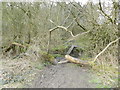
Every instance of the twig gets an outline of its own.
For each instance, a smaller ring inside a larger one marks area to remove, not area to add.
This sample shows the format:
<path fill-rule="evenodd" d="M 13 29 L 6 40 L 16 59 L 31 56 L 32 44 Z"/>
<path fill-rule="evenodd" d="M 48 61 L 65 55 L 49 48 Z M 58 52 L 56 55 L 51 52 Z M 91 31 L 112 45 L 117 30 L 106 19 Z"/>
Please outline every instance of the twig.
<path fill-rule="evenodd" d="M 48 43 L 47 54 L 49 54 L 50 45 L 51 37 L 51 32 L 49 32 L 49 38 Z"/>
<path fill-rule="evenodd" d="M 74 19 L 73 20 L 67 27 L 68 28 L 72 25 L 76 18 Z"/>
<path fill-rule="evenodd" d="M 68 40 L 66 43 L 70 42 L 70 41 L 75 39 L 75 38 L 79 36 L 84 35 L 90 32 L 91 30 L 84 32 L 76 35 Z"/>
<path fill-rule="evenodd" d="M 95 62 L 100 55 L 112 44 L 116 42 L 120 39 L 120 36 L 119 38 L 109 43 L 98 55 L 94 58 L 93 62 Z"/>
<path fill-rule="evenodd" d="M 54 23 L 56 22 L 53 22 L 50 18 L 49 20 L 50 22 L 56 26 L 58 26 Z"/>
<path fill-rule="evenodd" d="M 56 26 L 58 27 L 54 27 L 54 28 L 49 30 L 49 32 L 51 32 L 59 28 L 60 28 L 70 33 L 73 38 L 74 36 L 72 32 L 73 31 L 67 31 L 69 30 L 65 27 L 63 26 Z"/>
<path fill-rule="evenodd" d="M 112 18 L 103 11 L 101 3 L 101 0 L 99 0 L 99 6 L 100 8 L 99 9 L 104 15 L 105 16 L 109 19 L 107 20 L 111 20 L 110 21 L 113 25 L 113 21 Z"/>
<path fill-rule="evenodd" d="M 69 14 L 66 18 L 61 25 L 64 25 L 69 17 L 70 17 L 70 12 Z"/>

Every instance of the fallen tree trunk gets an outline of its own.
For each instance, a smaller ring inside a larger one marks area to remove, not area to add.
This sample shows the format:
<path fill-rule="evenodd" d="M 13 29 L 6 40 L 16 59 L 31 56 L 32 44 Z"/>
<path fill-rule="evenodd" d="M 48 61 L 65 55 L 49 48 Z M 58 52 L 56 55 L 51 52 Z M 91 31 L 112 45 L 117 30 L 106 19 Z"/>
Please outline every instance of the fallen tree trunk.
<path fill-rule="evenodd" d="M 65 55 L 65 59 L 66 59 L 70 62 L 78 64 L 87 65 L 90 63 L 87 61 L 81 60 L 77 58 L 75 58 L 69 55 Z"/>

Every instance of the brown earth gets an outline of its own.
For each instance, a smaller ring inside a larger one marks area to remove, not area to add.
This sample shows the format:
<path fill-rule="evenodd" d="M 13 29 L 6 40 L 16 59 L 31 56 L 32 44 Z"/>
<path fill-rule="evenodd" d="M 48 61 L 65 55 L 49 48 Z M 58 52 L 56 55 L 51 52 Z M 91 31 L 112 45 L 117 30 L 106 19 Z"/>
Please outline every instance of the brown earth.
<path fill-rule="evenodd" d="M 93 75 L 92 77 L 93 73 L 88 69 L 87 69 L 84 67 L 77 66 L 76 64 L 68 63 L 66 64 L 55 65 L 49 66 L 47 67 L 42 70 L 37 77 L 34 82 L 32 86 L 30 87 L 35 88 L 95 88 L 95 84 L 89 82 L 92 78 L 93 80 Z"/>

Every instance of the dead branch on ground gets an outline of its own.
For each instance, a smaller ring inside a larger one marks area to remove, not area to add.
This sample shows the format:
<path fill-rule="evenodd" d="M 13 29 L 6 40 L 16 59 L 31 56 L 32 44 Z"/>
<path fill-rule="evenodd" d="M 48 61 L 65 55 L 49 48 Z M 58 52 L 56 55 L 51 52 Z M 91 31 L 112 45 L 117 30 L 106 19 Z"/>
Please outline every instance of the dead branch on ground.
<path fill-rule="evenodd" d="M 26 46 L 19 43 L 13 42 L 14 43 L 10 44 L 8 48 L 7 48 L 3 51 L 4 53 L 10 51 L 14 46 L 18 46 L 23 48 L 27 47 Z"/>

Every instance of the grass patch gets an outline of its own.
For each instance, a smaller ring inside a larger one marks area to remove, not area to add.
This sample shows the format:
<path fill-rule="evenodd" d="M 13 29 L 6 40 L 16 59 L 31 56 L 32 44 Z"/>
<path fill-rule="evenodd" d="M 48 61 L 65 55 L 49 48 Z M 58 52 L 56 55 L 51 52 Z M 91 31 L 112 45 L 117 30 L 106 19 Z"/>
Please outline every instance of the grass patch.
<path fill-rule="evenodd" d="M 102 81 L 99 77 L 95 76 L 93 77 L 97 77 L 93 79 L 88 82 L 96 84 L 96 87 L 94 88 L 110 88 L 112 87 L 108 85 L 104 85 Z"/>
<path fill-rule="evenodd" d="M 97 88 L 112 88 L 110 86 L 98 84 L 96 87 Z"/>
<path fill-rule="evenodd" d="M 96 78 L 94 79 L 93 79 L 89 81 L 90 83 L 101 84 L 102 83 L 100 79 Z"/>
<path fill-rule="evenodd" d="M 35 68 L 39 69 L 40 71 L 44 66 L 43 65 L 38 63 L 39 64 L 35 64 Z"/>
<path fill-rule="evenodd" d="M 98 87 L 101 87 L 101 85 L 102 84 L 103 85 L 102 88 L 103 88 L 107 87 L 105 88 L 110 87 L 108 88 L 113 87 L 117 87 L 118 85 L 118 70 L 112 67 L 113 66 L 105 65 L 95 65 L 93 69 L 96 73 L 97 77 L 99 77 L 101 81 L 101 82 L 100 86 L 99 84 Z M 94 83 L 94 80 L 93 81 Z"/>
<path fill-rule="evenodd" d="M 42 64 L 45 66 L 51 65 L 51 62 L 46 61 Z"/>

